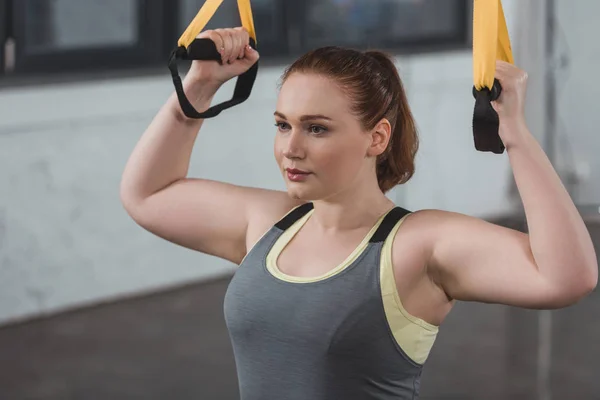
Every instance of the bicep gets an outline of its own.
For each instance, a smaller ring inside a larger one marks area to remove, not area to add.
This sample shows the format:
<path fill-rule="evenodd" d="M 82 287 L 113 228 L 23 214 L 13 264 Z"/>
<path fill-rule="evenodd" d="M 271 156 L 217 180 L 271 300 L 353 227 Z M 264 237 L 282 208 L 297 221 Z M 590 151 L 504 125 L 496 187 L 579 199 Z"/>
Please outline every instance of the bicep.
<path fill-rule="evenodd" d="M 472 217 L 455 213 L 441 213 L 432 217 L 436 229 L 432 230 L 433 241 L 430 264 L 432 271 L 448 295 L 456 300 L 495 303 L 528 308 L 545 308 L 550 306 L 556 294 L 554 289 L 539 271 L 532 253 L 528 235 L 522 232 L 497 225 Z"/>
<path fill-rule="evenodd" d="M 275 212 L 287 207 L 286 194 L 282 192 L 238 186 L 226 183 L 203 179 L 183 179 L 150 196 L 130 212 L 133 219 L 143 228 L 160 237 L 176 244 L 237 263 L 241 262 L 246 253 L 246 237 L 251 217 L 269 204 Z"/>

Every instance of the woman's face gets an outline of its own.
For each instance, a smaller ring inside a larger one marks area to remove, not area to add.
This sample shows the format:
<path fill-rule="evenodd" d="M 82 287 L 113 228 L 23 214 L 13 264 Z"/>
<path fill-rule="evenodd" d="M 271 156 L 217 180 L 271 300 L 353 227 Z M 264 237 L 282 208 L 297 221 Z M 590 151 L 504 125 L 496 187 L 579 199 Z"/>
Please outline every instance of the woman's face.
<path fill-rule="evenodd" d="M 348 96 L 330 79 L 314 74 L 292 73 L 283 85 L 279 94 L 275 116 L 277 127 L 274 149 L 276 160 L 285 180 L 289 194 L 293 198 L 311 201 L 328 198 L 357 186 L 359 180 L 370 172 L 368 167 L 375 164 L 368 162 L 369 150 L 372 146 L 372 136 L 365 132 L 356 116 L 351 113 Z"/>

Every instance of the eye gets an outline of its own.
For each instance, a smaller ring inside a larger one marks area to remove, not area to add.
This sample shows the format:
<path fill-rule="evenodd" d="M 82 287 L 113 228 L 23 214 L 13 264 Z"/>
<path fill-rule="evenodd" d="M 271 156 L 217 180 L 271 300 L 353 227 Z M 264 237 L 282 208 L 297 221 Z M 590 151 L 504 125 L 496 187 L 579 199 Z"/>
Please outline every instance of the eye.
<path fill-rule="evenodd" d="M 328 129 L 322 126 L 315 125 L 311 125 L 309 129 L 311 133 L 316 134 L 314 135 L 319 135 L 323 134 L 328 131 Z"/>
<path fill-rule="evenodd" d="M 284 122 L 276 122 L 275 125 L 278 129 L 280 131 L 285 131 L 289 129 L 290 128 L 289 124 L 288 124 Z"/>

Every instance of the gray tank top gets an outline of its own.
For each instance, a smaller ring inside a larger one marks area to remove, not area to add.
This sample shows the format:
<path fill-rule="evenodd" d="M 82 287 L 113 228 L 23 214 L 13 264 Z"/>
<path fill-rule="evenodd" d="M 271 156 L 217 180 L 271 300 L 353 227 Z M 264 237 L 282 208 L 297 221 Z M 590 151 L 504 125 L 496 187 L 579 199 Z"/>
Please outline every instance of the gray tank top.
<path fill-rule="evenodd" d="M 395 341 L 385 314 L 380 283 L 380 260 L 383 244 L 394 227 L 409 211 L 397 207 L 387 213 L 359 256 L 341 272 L 317 282 L 295 283 L 282 280 L 271 273 L 266 266 L 267 255 L 282 234 L 314 207 L 311 202 L 293 210 L 269 230 L 248 253 L 233 277 L 225 295 L 224 310 L 236 362 L 241 400 L 325 400 L 354 399 L 359 400 L 418 399 L 422 365 L 413 361 Z"/>

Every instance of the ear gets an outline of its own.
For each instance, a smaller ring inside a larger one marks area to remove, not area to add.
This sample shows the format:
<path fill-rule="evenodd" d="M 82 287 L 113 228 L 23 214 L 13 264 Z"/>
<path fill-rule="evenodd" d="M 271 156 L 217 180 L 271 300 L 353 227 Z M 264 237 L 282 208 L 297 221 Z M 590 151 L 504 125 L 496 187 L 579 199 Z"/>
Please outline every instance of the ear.
<path fill-rule="evenodd" d="M 391 138 L 392 130 L 390 122 L 384 117 L 370 132 L 371 142 L 369 147 L 367 151 L 367 155 L 372 157 L 376 157 L 385 152 Z"/>

